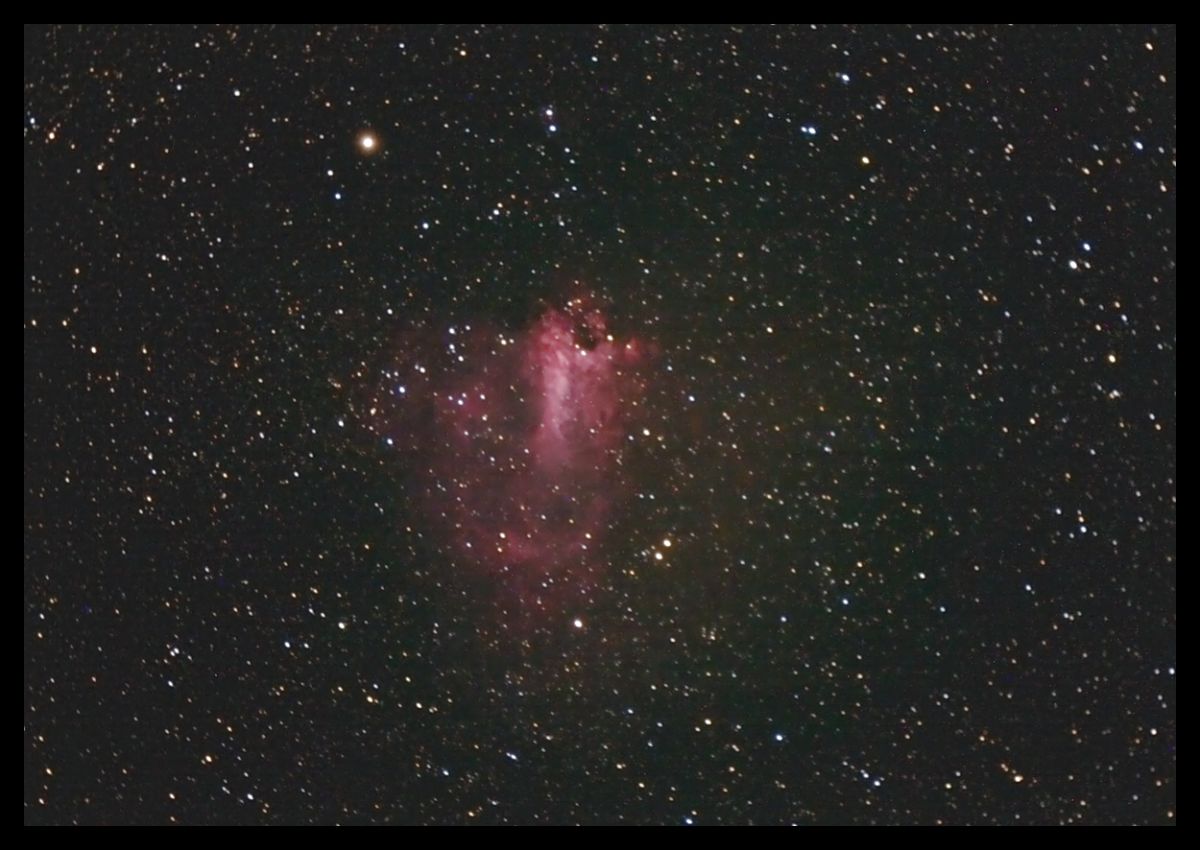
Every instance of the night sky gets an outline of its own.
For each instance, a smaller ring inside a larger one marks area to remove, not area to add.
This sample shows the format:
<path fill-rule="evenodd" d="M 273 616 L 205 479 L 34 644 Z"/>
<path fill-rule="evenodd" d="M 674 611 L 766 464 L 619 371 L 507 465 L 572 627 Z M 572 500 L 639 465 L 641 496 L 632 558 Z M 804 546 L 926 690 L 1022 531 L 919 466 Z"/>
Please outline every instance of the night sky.
<path fill-rule="evenodd" d="M 462 27 L 435 28 L 273 27 L 24 29 L 23 817 L 25 823 L 1173 824 L 1176 816 L 1176 28 Z"/>

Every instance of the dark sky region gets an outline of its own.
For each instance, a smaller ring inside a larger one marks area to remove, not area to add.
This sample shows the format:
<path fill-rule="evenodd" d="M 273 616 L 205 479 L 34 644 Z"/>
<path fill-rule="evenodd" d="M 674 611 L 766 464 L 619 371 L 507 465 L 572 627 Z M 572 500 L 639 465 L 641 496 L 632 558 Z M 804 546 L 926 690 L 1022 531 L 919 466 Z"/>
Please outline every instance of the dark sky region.
<path fill-rule="evenodd" d="M 1173 824 L 1176 816 L 1176 27 L 30 27 L 23 29 L 24 823 L 463 824 Z"/>

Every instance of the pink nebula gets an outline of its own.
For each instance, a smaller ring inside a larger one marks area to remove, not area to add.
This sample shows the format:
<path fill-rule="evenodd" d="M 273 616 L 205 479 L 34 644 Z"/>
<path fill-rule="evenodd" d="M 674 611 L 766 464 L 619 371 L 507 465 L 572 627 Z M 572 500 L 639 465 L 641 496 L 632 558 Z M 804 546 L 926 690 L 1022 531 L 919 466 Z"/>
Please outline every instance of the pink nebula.
<path fill-rule="evenodd" d="M 604 314 L 583 298 L 574 298 L 561 309 L 547 309 L 529 328 L 512 334 L 490 327 L 457 328 L 443 336 L 405 339 L 372 402 L 372 428 L 393 447 L 416 474 L 415 501 L 426 530 L 457 566 L 509 578 L 508 585 L 524 588 L 564 584 L 586 585 L 603 561 L 602 548 L 616 507 L 625 494 L 622 455 L 644 388 L 645 347 L 630 339 L 618 339 L 608 328 Z"/>

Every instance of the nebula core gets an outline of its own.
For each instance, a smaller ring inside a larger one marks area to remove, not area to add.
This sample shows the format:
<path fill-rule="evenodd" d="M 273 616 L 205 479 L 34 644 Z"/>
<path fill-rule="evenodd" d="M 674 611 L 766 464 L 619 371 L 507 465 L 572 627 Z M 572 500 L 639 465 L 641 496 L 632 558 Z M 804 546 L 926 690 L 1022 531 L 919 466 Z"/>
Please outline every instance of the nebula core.
<path fill-rule="evenodd" d="M 547 308 L 525 329 L 511 334 L 490 326 L 447 327 L 430 334 L 413 334 L 401 342 L 372 405 L 372 428 L 393 448 L 405 454 L 415 473 L 415 506 L 440 547 L 452 555 L 456 565 L 504 578 L 507 585 L 524 589 L 567 583 L 580 590 L 591 582 L 614 511 L 627 491 L 622 457 L 644 390 L 648 347 L 634 338 L 615 338 L 604 315 L 590 297 L 576 297 L 560 308 Z"/>

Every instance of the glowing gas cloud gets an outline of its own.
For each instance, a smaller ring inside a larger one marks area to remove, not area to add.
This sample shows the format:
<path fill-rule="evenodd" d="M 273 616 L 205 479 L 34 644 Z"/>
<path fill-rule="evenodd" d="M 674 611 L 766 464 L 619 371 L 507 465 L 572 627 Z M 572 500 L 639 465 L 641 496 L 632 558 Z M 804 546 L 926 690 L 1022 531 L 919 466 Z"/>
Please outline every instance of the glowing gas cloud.
<path fill-rule="evenodd" d="M 602 311 L 587 297 L 576 297 L 557 307 L 548 307 L 525 328 L 512 332 L 481 324 L 408 334 L 385 369 L 371 404 L 371 427 L 409 469 L 415 506 L 423 526 L 458 567 L 510 578 L 512 587 L 587 582 L 602 558 L 601 550 L 616 507 L 626 492 L 622 455 L 645 388 L 643 368 L 650 352 L 638 340 L 614 336 Z"/>

